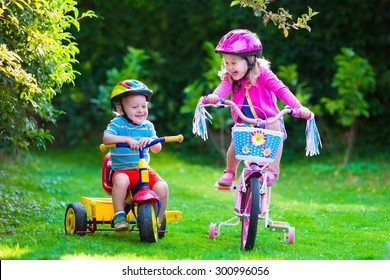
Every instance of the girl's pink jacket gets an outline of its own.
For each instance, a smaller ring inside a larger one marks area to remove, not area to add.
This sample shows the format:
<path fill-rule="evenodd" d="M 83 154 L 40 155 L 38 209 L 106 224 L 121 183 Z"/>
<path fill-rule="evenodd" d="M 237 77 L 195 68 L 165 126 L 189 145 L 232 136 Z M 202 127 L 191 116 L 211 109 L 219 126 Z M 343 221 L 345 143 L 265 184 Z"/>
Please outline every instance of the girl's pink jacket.
<path fill-rule="evenodd" d="M 275 116 L 280 111 L 277 106 L 277 97 L 287 105 L 294 109 L 297 109 L 303 106 L 294 95 L 270 69 L 266 68 L 260 68 L 261 73 L 255 86 L 251 86 L 248 91 L 251 101 L 259 118 L 267 118 Z M 227 76 L 226 76 L 213 92 L 225 100 L 232 91 L 232 85 Z M 232 101 L 234 102 L 241 108 L 244 102 L 246 87 L 245 88 L 246 81 L 241 81 L 242 85 L 238 93 L 232 93 Z M 235 122 L 238 122 L 238 114 L 232 109 L 232 116 Z"/>

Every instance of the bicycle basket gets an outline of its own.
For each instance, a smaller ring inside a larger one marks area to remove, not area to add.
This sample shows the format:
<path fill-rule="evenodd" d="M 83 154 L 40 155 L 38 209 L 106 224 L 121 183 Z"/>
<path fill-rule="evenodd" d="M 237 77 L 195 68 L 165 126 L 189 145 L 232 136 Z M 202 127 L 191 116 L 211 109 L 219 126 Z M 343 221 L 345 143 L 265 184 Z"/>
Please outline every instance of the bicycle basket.
<path fill-rule="evenodd" d="M 264 162 L 269 163 L 273 161 L 275 157 L 279 147 L 284 135 L 282 132 L 258 128 L 250 127 L 232 127 L 232 136 L 234 144 L 235 154 L 236 158 L 240 160 L 246 160 L 257 163 Z"/>

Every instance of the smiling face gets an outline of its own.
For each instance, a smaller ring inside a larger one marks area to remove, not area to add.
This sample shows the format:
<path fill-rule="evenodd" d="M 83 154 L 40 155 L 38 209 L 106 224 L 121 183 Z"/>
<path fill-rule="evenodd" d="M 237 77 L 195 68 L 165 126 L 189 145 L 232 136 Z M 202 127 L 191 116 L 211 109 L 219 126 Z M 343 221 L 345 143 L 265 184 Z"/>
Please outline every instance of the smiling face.
<path fill-rule="evenodd" d="M 245 59 L 239 56 L 230 54 L 223 54 L 225 66 L 226 69 L 233 79 L 237 81 L 244 77 L 248 69 L 248 67 L 247 63 Z"/>
<path fill-rule="evenodd" d="M 145 96 L 143 95 L 131 95 L 124 97 L 122 100 L 123 108 L 127 115 L 130 120 L 137 124 L 141 124 L 147 119 L 148 115 L 148 103 Z M 122 116 L 123 114 L 122 107 L 118 106 L 117 107 L 117 112 L 119 112 Z"/>

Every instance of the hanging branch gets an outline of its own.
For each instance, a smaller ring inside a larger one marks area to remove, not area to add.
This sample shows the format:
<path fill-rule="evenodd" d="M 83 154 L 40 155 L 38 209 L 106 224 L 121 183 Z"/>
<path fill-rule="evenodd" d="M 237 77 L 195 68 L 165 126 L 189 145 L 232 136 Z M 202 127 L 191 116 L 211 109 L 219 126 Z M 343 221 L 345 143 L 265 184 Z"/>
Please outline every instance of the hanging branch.
<path fill-rule="evenodd" d="M 297 30 L 302 29 L 307 29 L 310 33 L 311 29 L 308 23 L 312 17 L 318 14 L 320 12 L 315 12 L 308 6 L 308 13 L 303 14 L 294 21 L 293 16 L 289 12 L 289 11 L 283 8 L 279 8 L 275 13 L 268 10 L 267 6 L 273 0 L 235 0 L 231 2 L 231 6 L 240 5 L 243 7 L 250 7 L 254 12 L 255 16 L 262 17 L 264 25 L 268 24 L 270 20 L 280 29 L 282 29 L 285 37 L 289 36 L 289 30 L 292 28 Z"/>

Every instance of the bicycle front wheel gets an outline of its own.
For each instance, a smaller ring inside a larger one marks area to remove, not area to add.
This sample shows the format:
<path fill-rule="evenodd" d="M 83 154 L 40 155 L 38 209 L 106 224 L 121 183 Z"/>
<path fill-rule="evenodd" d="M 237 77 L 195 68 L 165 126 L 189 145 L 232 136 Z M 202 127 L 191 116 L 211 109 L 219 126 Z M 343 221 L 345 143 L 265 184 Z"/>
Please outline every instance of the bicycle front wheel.
<path fill-rule="evenodd" d="M 248 250 L 253 250 L 254 246 L 256 240 L 257 230 L 260 208 L 260 183 L 258 177 L 251 177 L 249 183 L 250 183 L 247 187 L 247 192 L 242 196 L 243 202 L 243 217 L 242 221 L 241 244 L 243 249 Z"/>

